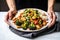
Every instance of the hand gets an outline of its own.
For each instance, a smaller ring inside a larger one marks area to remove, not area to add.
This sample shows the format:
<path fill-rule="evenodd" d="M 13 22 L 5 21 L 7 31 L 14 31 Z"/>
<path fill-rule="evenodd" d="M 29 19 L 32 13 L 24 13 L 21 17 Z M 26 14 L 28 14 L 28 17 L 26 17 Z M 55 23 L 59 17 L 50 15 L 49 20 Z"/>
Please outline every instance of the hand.
<path fill-rule="evenodd" d="M 9 10 L 5 17 L 5 22 L 9 25 L 8 19 L 12 19 L 15 15 L 17 12 L 17 11 L 13 9 L 14 10 Z"/>
<path fill-rule="evenodd" d="M 56 20 L 56 16 L 54 10 L 50 8 L 51 9 L 47 9 L 49 10 L 47 11 L 50 16 L 51 20 L 51 21 L 48 26 L 49 29 L 51 27 L 55 24 Z"/>

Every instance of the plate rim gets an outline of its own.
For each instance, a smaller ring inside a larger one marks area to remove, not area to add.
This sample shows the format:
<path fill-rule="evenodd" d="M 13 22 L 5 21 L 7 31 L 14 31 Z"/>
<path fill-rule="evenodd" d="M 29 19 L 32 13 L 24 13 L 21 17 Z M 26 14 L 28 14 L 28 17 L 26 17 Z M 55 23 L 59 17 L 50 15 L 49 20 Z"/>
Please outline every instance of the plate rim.
<path fill-rule="evenodd" d="M 35 31 L 39 31 L 45 29 L 48 26 L 48 24 L 40 29 L 38 30 L 20 30 L 16 28 L 11 25 L 13 23 L 10 22 L 11 20 L 9 20 L 10 26 L 12 26 L 15 29 L 20 31 L 23 31 L 23 32 L 35 32 Z M 48 15 L 48 13 L 45 11 L 37 8 L 32 8 L 32 9 L 38 10 L 38 11 L 43 11 L 44 13 L 47 13 L 46 15 Z M 21 10 L 25 10 L 26 8 L 23 9 L 20 9 L 20 10 L 19 9 L 17 13 L 19 13 Z M 49 17 L 49 21 L 51 21 Z M 27 9 L 30 9 L 30 8 L 27 8 Z M 50 17 L 50 16 L 49 16 Z"/>

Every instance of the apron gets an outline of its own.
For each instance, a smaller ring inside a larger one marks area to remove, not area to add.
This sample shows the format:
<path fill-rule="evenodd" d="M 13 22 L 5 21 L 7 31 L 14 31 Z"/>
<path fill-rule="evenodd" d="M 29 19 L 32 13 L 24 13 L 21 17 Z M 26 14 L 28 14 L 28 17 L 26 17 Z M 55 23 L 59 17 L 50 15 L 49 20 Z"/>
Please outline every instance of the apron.
<path fill-rule="evenodd" d="M 47 7 L 48 1 L 46 0 L 15 0 L 17 10 L 25 8 L 34 8 L 43 9 L 41 10 L 47 11 Z"/>

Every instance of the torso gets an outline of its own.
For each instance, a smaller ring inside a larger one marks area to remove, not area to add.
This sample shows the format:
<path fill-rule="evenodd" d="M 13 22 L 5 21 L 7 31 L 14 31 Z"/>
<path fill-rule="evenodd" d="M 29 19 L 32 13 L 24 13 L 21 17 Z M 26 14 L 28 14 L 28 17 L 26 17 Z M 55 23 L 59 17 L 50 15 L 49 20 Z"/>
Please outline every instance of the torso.
<path fill-rule="evenodd" d="M 16 2 L 17 10 L 25 8 L 38 8 L 46 11 L 47 9 L 47 0 L 15 0 Z"/>

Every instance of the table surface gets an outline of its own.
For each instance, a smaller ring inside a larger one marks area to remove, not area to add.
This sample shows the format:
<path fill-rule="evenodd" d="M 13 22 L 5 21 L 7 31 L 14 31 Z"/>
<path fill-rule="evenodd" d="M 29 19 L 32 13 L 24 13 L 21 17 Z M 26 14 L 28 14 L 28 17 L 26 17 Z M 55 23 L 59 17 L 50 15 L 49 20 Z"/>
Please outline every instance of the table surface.
<path fill-rule="evenodd" d="M 29 39 L 21 37 L 15 34 L 9 30 L 9 26 L 4 22 L 5 14 L 6 16 L 7 12 L 0 12 L 0 40 L 60 40 L 60 32 L 56 32 L 51 34 L 41 36 L 34 39 Z M 60 14 L 60 12 L 56 12 L 56 15 L 58 15 L 57 18 L 59 15 L 57 14 Z M 58 19 L 60 19 L 59 17 Z"/>

